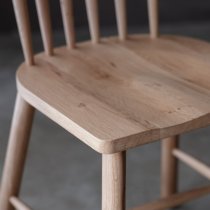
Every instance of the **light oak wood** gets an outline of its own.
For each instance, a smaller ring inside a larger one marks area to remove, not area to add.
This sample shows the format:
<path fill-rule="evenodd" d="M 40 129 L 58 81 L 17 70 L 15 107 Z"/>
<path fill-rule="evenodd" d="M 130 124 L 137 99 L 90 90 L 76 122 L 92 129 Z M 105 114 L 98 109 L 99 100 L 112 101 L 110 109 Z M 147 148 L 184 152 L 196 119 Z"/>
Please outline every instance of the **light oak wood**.
<path fill-rule="evenodd" d="M 192 201 L 201 197 L 204 196 L 208 195 L 210 192 L 210 187 L 208 186 L 209 187 L 204 187 L 181 193 L 175 194 L 169 197 L 150 203 L 146 204 L 142 206 L 131 209 L 132 210 L 162 210 L 171 208 L 176 207 L 182 204 L 187 202 Z"/>
<path fill-rule="evenodd" d="M 91 36 L 92 41 L 95 45 L 95 43 L 99 43 L 100 32 L 99 27 L 99 21 L 98 0 L 85 0 L 86 4 L 87 14 L 88 18 L 89 28 Z"/>
<path fill-rule="evenodd" d="M 148 6 L 149 22 L 150 32 L 151 38 L 157 38 L 159 34 L 159 10 L 158 8 L 159 0 L 147 0 L 148 2 Z"/>
<path fill-rule="evenodd" d="M 133 210 L 158 210 L 176 206 L 180 204 L 206 194 L 210 192 L 210 187 L 203 188 L 189 192 L 176 194 L 176 161 L 172 154 L 181 159 L 206 176 L 209 176 L 209 169 L 198 161 L 177 150 L 177 137 L 171 137 L 196 129 L 210 125 L 210 85 L 209 81 L 210 73 L 210 44 L 206 42 L 178 36 L 159 36 L 158 0 L 148 0 L 148 7 L 150 30 L 150 35 L 127 35 L 126 0 L 115 0 L 116 17 L 119 37 L 113 37 L 100 39 L 98 0 L 86 0 L 86 6 L 91 38 L 92 42 L 88 41 L 78 44 L 76 49 L 72 50 L 75 46 L 75 37 L 72 0 L 60 0 L 65 34 L 67 46 L 53 49 L 53 42 L 49 0 L 36 0 L 37 10 L 45 52 L 35 56 L 35 63 L 33 56 L 29 18 L 26 0 L 13 0 L 19 31 L 26 61 L 18 68 L 17 79 L 18 94 L 9 143 L 0 195 L 0 210 L 11 210 L 13 205 L 20 210 L 29 210 L 30 208 L 17 198 L 19 190 L 34 111 L 34 107 L 98 152 L 102 153 L 102 210 L 125 210 L 125 204 L 126 150 L 167 137 L 163 142 L 162 163 L 162 197 L 168 197 L 158 201 Z M 55 51 L 54 56 L 50 56 Z"/>
<path fill-rule="evenodd" d="M 10 203 L 11 203 L 13 207 L 15 207 L 16 210 L 33 210 L 31 208 L 19 199 L 16 197 L 12 196 L 10 199 Z"/>
<path fill-rule="evenodd" d="M 2 179 L 0 193 L 0 210 L 11 210 L 13 209 L 9 201 L 11 196 L 18 196 L 21 180 L 23 172 L 24 165 L 28 144 L 31 128 L 34 112 L 34 108 L 27 103 L 18 95 L 17 96 L 15 108 L 11 129 L 8 147 Z"/>
<path fill-rule="evenodd" d="M 174 136 L 162 140 L 162 150 L 161 155 L 162 153 L 161 176 L 161 194 L 162 198 L 168 197 L 176 193 L 177 192 L 178 172 L 178 163 L 177 159 L 173 156 L 173 150 L 177 148 L 178 146 L 179 136 Z"/>
<path fill-rule="evenodd" d="M 210 179 L 210 167 L 198 160 L 190 155 L 189 155 L 182 151 L 177 149 L 174 149 L 173 151 L 173 155 L 180 160 L 202 175 L 208 179 Z"/>
<path fill-rule="evenodd" d="M 125 210 L 125 191 L 126 171 L 126 155 L 125 151 L 120 153 L 112 154 L 108 154 L 102 155 L 102 210 Z"/>
<path fill-rule="evenodd" d="M 178 41 L 173 41 L 173 36 L 169 38 L 163 36 L 152 41 L 148 36 L 140 35 L 130 36 L 126 42 L 121 42 L 116 38 L 103 39 L 101 45 L 93 45 L 89 42 L 80 43 L 77 50 L 70 51 L 63 47 L 56 49 L 56 56 L 51 57 L 40 54 L 36 56 L 36 66 L 28 67 L 23 64 L 19 69 L 17 76 L 18 89 L 25 100 L 29 102 L 39 110 L 84 142 L 97 151 L 103 153 L 113 153 L 121 151 L 160 139 L 179 134 L 195 129 L 210 125 L 210 84 L 208 79 L 210 72 L 210 63 L 205 53 L 186 47 Z M 205 43 L 206 49 L 210 51 L 210 44 L 202 41 L 194 40 L 194 46 Z"/>
<path fill-rule="evenodd" d="M 43 42 L 45 51 L 47 54 L 48 55 L 52 55 L 53 53 L 53 42 L 52 33 L 51 20 L 50 15 L 49 0 L 36 0 L 36 4 L 38 16 Z"/>
<path fill-rule="evenodd" d="M 115 8 L 116 12 L 117 24 L 119 36 L 120 39 L 124 41 L 126 39 L 127 35 L 127 19 L 126 4 L 126 0 L 115 0 Z"/>
<path fill-rule="evenodd" d="M 33 65 L 34 63 L 33 53 L 32 42 L 32 38 L 29 20 L 29 14 L 28 9 L 27 0 L 14 0 L 12 1 L 13 3 L 14 9 L 17 23 L 21 41 L 24 55 L 26 62 L 29 65 Z"/>
<path fill-rule="evenodd" d="M 73 4 L 72 0 L 60 0 L 62 14 L 63 20 L 64 29 L 65 33 L 66 40 L 68 48 L 75 48 L 75 34 L 74 21 L 73 8 Z"/>

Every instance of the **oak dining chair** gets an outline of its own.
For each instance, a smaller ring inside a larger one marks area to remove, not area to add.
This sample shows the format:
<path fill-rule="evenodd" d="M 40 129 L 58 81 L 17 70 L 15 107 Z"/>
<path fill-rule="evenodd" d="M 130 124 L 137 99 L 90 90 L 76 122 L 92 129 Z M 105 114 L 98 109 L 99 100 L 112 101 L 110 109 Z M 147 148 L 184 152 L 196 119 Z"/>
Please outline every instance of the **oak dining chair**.
<path fill-rule="evenodd" d="M 28 210 L 32 209 L 19 198 L 19 193 L 34 112 L 38 110 L 68 131 L 97 152 L 102 154 L 102 210 L 125 210 L 126 168 L 126 151 L 131 148 L 138 147 L 161 139 L 162 146 L 162 158 L 161 195 L 159 200 L 132 209 L 135 210 L 159 210 L 174 207 L 210 193 L 210 185 L 185 192 L 178 192 L 177 185 L 177 166 L 178 160 L 182 161 L 210 180 L 210 167 L 182 151 L 178 145 L 180 135 L 193 130 L 210 125 L 210 44 L 206 42 L 187 37 L 171 35 L 159 35 L 159 21 L 158 0 L 148 0 L 148 10 L 150 34 L 133 35 L 127 34 L 126 0 L 115 0 L 116 17 L 119 36 L 101 38 L 100 34 L 98 4 L 98 0 L 85 0 L 91 41 L 76 43 L 72 0 L 60 0 L 64 30 L 66 41 L 66 46 L 54 48 L 49 4 L 55 2 L 47 0 L 35 0 L 44 48 L 44 52 L 35 55 L 33 51 L 31 28 L 27 0 L 13 0 L 14 8 L 25 60 L 18 70 L 16 78 L 18 90 L 1 185 L 0 196 L 0 210 L 10 210 L 14 208 L 20 210 Z"/>

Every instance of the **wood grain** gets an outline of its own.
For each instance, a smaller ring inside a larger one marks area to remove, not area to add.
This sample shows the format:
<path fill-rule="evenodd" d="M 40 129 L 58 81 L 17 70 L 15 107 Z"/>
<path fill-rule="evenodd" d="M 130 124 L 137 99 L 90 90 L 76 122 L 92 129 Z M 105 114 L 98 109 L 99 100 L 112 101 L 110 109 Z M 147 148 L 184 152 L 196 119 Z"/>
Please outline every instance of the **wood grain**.
<path fill-rule="evenodd" d="M 127 27 L 126 0 L 115 0 L 116 15 L 119 38 L 115 37 L 100 39 L 98 0 L 85 0 L 90 33 L 92 42 L 88 41 L 78 44 L 76 49 L 72 50 L 75 46 L 75 33 L 72 0 L 60 0 L 62 15 L 67 46 L 53 49 L 53 42 L 49 0 L 36 0 L 36 4 L 45 52 L 36 55 L 34 60 L 30 27 L 29 14 L 26 0 L 13 0 L 13 3 L 26 62 L 21 65 L 17 73 L 17 81 L 18 93 L 9 142 L 0 195 L 0 210 L 12 210 L 14 206 L 19 210 L 31 210 L 18 197 L 21 180 L 34 111 L 34 107 L 91 147 L 102 154 L 102 210 L 125 210 L 126 150 L 161 139 L 165 138 L 162 142 L 162 195 L 163 199 L 134 209 L 132 210 L 160 210 L 176 206 L 206 194 L 210 192 L 210 187 L 198 189 L 183 193 L 176 194 L 177 174 L 177 163 L 175 157 L 180 159 L 205 176 L 210 178 L 209 167 L 177 149 L 177 136 L 185 132 L 210 125 L 210 60 L 210 44 L 205 42 L 188 38 L 175 36 L 159 36 L 159 15 L 158 6 L 159 0 L 148 0 L 148 11 L 150 31 L 150 35 L 127 35 Z"/>
<path fill-rule="evenodd" d="M 204 57 L 206 53 L 200 53 L 176 43 L 165 37 L 152 40 L 147 36 L 141 36 L 130 36 L 126 42 L 119 42 L 117 38 L 103 39 L 101 45 L 93 45 L 89 42 L 79 43 L 78 50 L 70 51 L 63 47 L 56 49 L 56 56 L 50 57 L 41 54 L 36 57 L 36 66 L 28 67 L 23 64 L 20 68 L 17 75 L 18 89 L 23 97 L 39 110 L 97 151 L 103 153 L 112 153 L 126 150 L 126 149 L 185 132 L 210 125 L 209 105 L 210 99 L 210 84 L 208 80 L 210 72 L 210 62 Z M 210 49 L 210 45 L 206 42 L 206 48 Z"/>
<path fill-rule="evenodd" d="M 125 192 L 126 172 L 126 155 L 125 151 L 120 153 L 112 154 L 108 154 L 102 155 L 102 210 L 125 210 Z"/>

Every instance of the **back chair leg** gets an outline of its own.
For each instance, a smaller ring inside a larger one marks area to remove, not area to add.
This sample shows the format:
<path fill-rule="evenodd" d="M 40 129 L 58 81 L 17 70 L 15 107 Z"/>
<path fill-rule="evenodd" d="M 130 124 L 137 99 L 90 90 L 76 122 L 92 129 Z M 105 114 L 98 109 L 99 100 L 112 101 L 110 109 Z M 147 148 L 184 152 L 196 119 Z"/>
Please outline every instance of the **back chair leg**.
<path fill-rule="evenodd" d="M 177 192 L 177 187 L 178 167 L 178 163 L 177 159 L 173 156 L 173 149 L 178 148 L 179 136 L 172 136 L 174 137 L 167 138 L 162 140 L 162 159 L 161 178 L 161 194 L 162 198 L 165 198 L 174 194 Z"/>
<path fill-rule="evenodd" d="M 125 210 L 125 193 L 126 171 L 126 153 L 124 152 L 119 152 L 121 153 L 111 154 L 103 154 L 102 159 L 102 210 Z"/>
<path fill-rule="evenodd" d="M 12 123 L 7 152 L 6 156 L 5 163 L 1 185 L 0 196 L 0 210 L 12 210 L 13 208 L 9 201 L 12 196 L 18 196 L 22 176 L 24 167 L 25 158 L 26 156 L 30 133 L 34 114 L 34 108 L 21 98 L 22 97 L 18 94 L 16 99 L 16 103 Z"/>

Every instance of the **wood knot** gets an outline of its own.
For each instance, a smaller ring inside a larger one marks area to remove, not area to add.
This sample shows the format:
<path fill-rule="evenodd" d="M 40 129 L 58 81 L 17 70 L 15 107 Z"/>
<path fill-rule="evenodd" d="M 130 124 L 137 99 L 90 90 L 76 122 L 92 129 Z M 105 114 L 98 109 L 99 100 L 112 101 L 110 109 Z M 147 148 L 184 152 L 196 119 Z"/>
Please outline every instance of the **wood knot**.
<path fill-rule="evenodd" d="M 83 103 L 79 103 L 78 107 L 81 108 L 85 107 L 87 106 Z"/>

